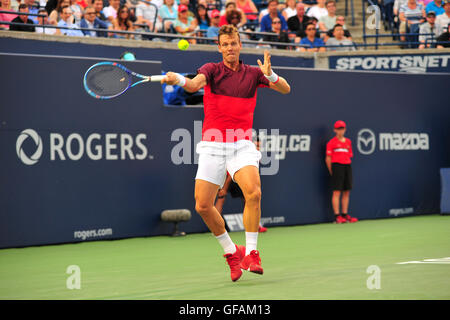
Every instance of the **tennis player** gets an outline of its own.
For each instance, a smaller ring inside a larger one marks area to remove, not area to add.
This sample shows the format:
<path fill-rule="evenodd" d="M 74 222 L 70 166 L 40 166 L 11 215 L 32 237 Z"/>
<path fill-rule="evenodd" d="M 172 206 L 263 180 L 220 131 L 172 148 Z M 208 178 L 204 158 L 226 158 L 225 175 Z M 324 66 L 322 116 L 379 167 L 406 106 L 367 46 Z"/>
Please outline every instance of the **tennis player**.
<path fill-rule="evenodd" d="M 252 141 L 253 114 L 256 105 L 257 87 L 267 87 L 284 94 L 290 93 L 290 87 L 286 80 L 274 73 L 271 67 L 270 55 L 268 51 L 264 51 L 264 64 L 258 59 L 259 68 L 246 65 L 239 59 L 242 46 L 238 31 L 234 26 L 226 25 L 220 28 L 218 38 L 218 50 L 222 55 L 223 60 L 219 63 L 207 63 L 197 70 L 197 76 L 190 80 L 177 73 L 168 72 L 162 83 L 182 86 L 187 92 L 195 92 L 204 87 L 204 121 L 202 131 L 202 140 L 197 146 L 196 150 L 199 155 L 198 168 L 195 180 L 195 192 L 196 210 L 225 251 L 224 256 L 230 267 L 232 281 L 238 280 L 242 274 L 242 269 L 263 275 L 260 256 L 257 247 L 258 230 L 261 213 L 261 185 L 258 166 L 261 155 Z M 246 233 L 246 246 L 238 246 L 232 240 L 226 230 L 224 221 L 213 204 L 219 189 L 223 187 L 228 172 L 243 192 L 246 201 L 243 213 L 243 220 Z"/>

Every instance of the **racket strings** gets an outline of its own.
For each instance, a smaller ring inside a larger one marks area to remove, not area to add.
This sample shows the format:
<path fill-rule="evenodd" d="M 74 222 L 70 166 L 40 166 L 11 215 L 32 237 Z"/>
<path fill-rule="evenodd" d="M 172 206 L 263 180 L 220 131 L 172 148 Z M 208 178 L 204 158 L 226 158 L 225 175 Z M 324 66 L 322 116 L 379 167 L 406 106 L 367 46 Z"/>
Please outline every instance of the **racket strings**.
<path fill-rule="evenodd" d="M 89 89 L 96 95 L 104 97 L 108 97 L 118 95 L 124 92 L 128 88 L 130 84 L 131 78 L 130 74 L 124 70 L 116 66 L 112 65 L 100 65 L 91 69 L 86 76 L 86 84 Z"/>

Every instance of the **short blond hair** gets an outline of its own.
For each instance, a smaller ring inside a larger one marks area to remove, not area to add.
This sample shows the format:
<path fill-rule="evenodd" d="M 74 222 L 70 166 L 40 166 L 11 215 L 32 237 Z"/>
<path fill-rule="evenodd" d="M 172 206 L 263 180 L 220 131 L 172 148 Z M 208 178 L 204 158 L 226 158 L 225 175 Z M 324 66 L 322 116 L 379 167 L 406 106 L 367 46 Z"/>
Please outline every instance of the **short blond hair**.
<path fill-rule="evenodd" d="M 231 25 L 224 25 L 219 29 L 218 38 L 218 42 L 220 45 L 220 36 L 223 35 L 227 35 L 232 36 L 236 34 L 240 40 L 239 32 L 237 28 L 235 26 Z"/>

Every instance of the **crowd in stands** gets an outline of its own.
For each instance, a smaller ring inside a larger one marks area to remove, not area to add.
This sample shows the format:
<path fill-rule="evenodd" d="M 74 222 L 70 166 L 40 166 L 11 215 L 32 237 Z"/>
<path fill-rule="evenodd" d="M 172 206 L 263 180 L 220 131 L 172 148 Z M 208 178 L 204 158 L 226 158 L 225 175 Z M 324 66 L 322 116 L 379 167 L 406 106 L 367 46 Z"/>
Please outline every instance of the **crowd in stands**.
<path fill-rule="evenodd" d="M 280 49 L 314 52 L 355 50 L 352 37 L 345 23 L 345 17 L 336 15 L 336 0 L 267 0 L 74 0 L 0 0 L 0 10 L 6 12 L 0 14 L 0 21 L 20 24 L 0 24 L 0 28 L 4 29 L 71 36 L 105 37 L 165 41 L 178 41 L 182 36 L 192 43 L 209 43 L 217 38 L 219 28 L 226 24 L 232 24 L 241 30 L 241 40 L 253 40 L 242 45 L 252 47 L 270 47 Z M 384 0 L 382 6 L 386 21 L 398 21 L 399 32 L 404 35 L 402 40 L 406 40 L 410 33 L 420 33 L 421 48 L 432 47 L 434 40 L 448 41 L 448 28 L 450 21 L 450 7 L 449 0 Z M 159 37 L 154 34 L 172 34 L 172 37 Z M 37 15 L 17 15 L 17 12 Z M 439 46 L 449 47 L 448 43 Z M 58 28 L 42 26 L 53 26 Z"/>
<path fill-rule="evenodd" d="M 413 44 L 404 47 L 417 47 L 420 49 L 438 47 L 436 48 L 450 47 L 450 43 L 438 43 L 449 41 L 448 31 L 450 23 L 450 0 L 377 0 L 373 0 L 381 9 L 386 28 L 399 33 L 401 42 L 407 42 Z"/>

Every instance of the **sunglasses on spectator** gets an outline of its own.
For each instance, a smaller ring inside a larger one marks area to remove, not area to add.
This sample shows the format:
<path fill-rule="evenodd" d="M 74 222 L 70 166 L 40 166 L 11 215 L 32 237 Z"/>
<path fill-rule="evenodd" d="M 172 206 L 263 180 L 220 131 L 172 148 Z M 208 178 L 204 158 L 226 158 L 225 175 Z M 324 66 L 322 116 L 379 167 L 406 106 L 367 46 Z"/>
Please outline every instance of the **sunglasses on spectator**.
<path fill-rule="evenodd" d="M 308 31 L 315 30 L 315 28 L 307 28 L 306 30 Z"/>
<path fill-rule="evenodd" d="M 94 15 L 97 13 L 93 12 L 86 12 L 85 15 Z"/>
<path fill-rule="evenodd" d="M 231 19 L 239 19 L 239 17 L 238 16 L 235 16 L 231 17 Z"/>
<path fill-rule="evenodd" d="M 281 24 L 281 21 L 280 20 L 276 20 L 271 23 L 273 24 Z"/>

